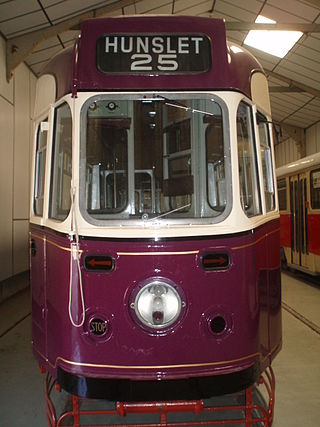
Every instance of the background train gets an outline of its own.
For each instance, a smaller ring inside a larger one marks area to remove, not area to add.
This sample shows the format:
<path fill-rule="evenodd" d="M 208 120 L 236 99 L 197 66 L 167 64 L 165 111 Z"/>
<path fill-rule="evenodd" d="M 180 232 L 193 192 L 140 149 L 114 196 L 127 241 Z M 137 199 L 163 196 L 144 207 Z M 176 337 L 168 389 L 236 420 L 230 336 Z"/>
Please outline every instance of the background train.
<path fill-rule="evenodd" d="M 259 63 L 241 47 L 227 44 L 224 21 L 193 17 L 162 17 L 140 16 L 89 20 L 82 24 L 81 36 L 73 49 L 66 49 L 49 63 L 38 80 L 35 105 L 33 178 L 30 220 L 30 243 L 33 351 L 40 364 L 68 392 L 82 396 L 115 400 L 151 400 L 201 398 L 242 389 L 255 382 L 281 348 L 280 230 L 267 80 Z"/>
<path fill-rule="evenodd" d="M 320 275 L 320 154 L 318 153 L 301 159 L 279 168 L 276 171 L 278 183 L 278 188 L 281 230 L 281 256 L 283 267 L 288 267 L 314 275 Z"/>

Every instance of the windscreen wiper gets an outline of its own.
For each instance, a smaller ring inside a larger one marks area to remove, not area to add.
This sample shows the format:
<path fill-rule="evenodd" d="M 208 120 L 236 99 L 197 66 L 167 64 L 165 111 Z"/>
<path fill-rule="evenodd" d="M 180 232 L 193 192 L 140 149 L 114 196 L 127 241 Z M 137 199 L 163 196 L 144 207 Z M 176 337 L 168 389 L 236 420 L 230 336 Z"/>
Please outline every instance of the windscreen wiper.
<path fill-rule="evenodd" d="M 191 206 L 191 203 L 185 205 L 169 211 L 159 215 L 153 218 L 149 218 L 148 214 L 146 213 L 142 215 L 142 220 L 147 221 L 154 221 L 160 218 L 162 218 L 175 212 L 182 210 Z"/>
<path fill-rule="evenodd" d="M 156 97 L 152 99 L 160 99 L 164 101 L 165 101 L 165 105 L 175 108 L 183 109 L 183 110 L 192 112 L 193 113 L 197 113 L 212 116 L 216 116 L 213 113 L 200 110 L 190 107 L 188 107 L 178 101 L 169 99 L 160 95 L 156 95 Z"/>

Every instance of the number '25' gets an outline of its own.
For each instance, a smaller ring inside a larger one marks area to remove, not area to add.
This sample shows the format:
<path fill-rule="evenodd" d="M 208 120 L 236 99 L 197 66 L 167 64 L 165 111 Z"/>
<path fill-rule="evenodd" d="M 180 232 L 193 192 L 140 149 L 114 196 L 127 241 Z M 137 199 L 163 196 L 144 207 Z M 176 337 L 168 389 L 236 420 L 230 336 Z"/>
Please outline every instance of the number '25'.
<path fill-rule="evenodd" d="M 131 65 L 131 71 L 152 71 L 152 65 L 148 65 L 152 63 L 152 56 L 149 54 L 133 54 L 131 57 L 132 62 Z M 177 54 L 159 54 L 158 57 L 157 69 L 161 71 L 174 71 L 178 69 L 178 64 L 176 60 Z"/>

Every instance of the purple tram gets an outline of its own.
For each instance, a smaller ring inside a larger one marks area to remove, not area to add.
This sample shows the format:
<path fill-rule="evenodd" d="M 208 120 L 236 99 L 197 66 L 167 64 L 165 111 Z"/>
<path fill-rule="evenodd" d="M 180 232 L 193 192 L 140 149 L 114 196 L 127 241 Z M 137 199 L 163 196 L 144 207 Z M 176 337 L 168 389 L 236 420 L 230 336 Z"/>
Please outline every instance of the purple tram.
<path fill-rule="evenodd" d="M 35 103 L 33 181 L 31 195 L 30 241 L 33 351 L 41 366 L 67 391 L 78 396 L 130 401 L 201 398 L 242 390 L 256 381 L 261 372 L 268 368 L 281 347 L 281 299 L 278 201 L 275 189 L 274 156 L 267 79 L 259 63 L 241 47 L 227 43 L 224 22 L 216 19 L 176 16 L 139 16 L 96 19 L 83 22 L 80 36 L 73 49 L 66 49 L 50 61 L 38 79 Z"/>

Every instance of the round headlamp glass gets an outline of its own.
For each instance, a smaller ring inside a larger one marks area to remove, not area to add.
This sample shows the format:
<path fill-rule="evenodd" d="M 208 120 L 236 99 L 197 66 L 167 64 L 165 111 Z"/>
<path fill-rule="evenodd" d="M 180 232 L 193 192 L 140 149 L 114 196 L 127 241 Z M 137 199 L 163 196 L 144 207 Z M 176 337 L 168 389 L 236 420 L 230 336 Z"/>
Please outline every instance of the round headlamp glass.
<path fill-rule="evenodd" d="M 159 329 L 169 326 L 176 321 L 180 314 L 182 305 L 180 296 L 174 287 L 162 281 L 154 281 L 142 287 L 135 298 L 134 305 L 135 313 L 141 322 L 145 325 L 152 328 Z"/>

